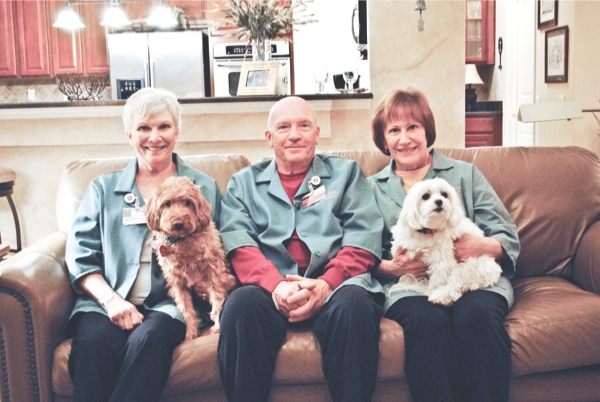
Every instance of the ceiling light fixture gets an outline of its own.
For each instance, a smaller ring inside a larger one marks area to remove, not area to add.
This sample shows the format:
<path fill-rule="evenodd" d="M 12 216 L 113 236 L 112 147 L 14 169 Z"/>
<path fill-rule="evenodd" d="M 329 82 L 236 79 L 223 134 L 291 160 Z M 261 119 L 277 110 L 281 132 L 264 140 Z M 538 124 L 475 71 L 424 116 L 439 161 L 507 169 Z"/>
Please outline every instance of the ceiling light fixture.
<path fill-rule="evenodd" d="M 146 21 L 148 25 L 155 27 L 164 29 L 168 29 L 176 27 L 178 23 L 176 16 L 172 9 L 164 5 L 163 0 L 161 0 L 159 5 L 155 6 L 152 10 Z"/>
<path fill-rule="evenodd" d="M 115 28 L 122 28 L 131 24 L 124 11 L 120 8 L 118 4 L 118 0 L 111 0 L 111 4 L 110 7 L 106 9 L 103 19 L 100 23 L 100 25 Z"/>
<path fill-rule="evenodd" d="M 56 20 L 52 27 L 63 29 L 69 31 L 74 31 L 80 29 L 85 28 L 85 23 L 84 25 L 79 16 L 71 7 L 70 1 L 67 0 L 67 6 L 59 11 L 57 15 Z"/>

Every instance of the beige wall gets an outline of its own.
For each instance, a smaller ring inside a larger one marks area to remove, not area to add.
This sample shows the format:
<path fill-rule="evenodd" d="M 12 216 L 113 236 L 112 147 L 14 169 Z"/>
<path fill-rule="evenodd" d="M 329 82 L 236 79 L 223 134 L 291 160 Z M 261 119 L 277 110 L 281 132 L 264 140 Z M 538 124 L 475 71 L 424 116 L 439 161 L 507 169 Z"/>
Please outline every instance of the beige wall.
<path fill-rule="evenodd" d="M 560 95 L 564 94 L 567 100 L 579 100 L 583 109 L 600 109 L 600 53 L 597 48 L 600 41 L 600 29 L 598 29 L 598 21 L 600 17 L 600 1 L 560 1 L 558 10 L 559 22 L 558 26 L 568 26 L 569 32 L 568 83 L 544 83 L 545 38 L 545 30 L 536 30 L 536 66 L 535 87 L 536 95 L 540 96 L 541 102 L 558 102 Z M 596 135 L 596 131 L 600 128 L 596 123 L 591 113 L 584 113 L 584 118 L 570 121 L 556 121 L 541 123 L 537 123 L 535 134 L 535 146 L 560 146 L 577 145 L 600 154 L 600 136 Z"/>
<path fill-rule="evenodd" d="M 464 140 L 464 1 L 427 1 L 427 9 L 423 14 L 426 32 L 417 32 L 418 12 L 414 11 L 414 1 L 371 0 L 369 6 L 369 17 L 371 73 L 371 91 L 374 95 L 370 110 L 335 110 L 331 112 L 331 137 L 322 139 L 319 144 L 319 149 L 375 149 L 370 138 L 370 119 L 372 110 L 387 91 L 398 88 L 415 87 L 427 94 L 436 117 L 438 136 L 437 145 L 447 147 L 463 147 Z M 118 117 L 94 118 L 23 120 L 0 120 L 0 164 L 15 170 L 18 176 L 14 198 L 20 215 L 25 244 L 31 244 L 56 230 L 55 211 L 56 186 L 62 167 L 74 159 L 134 155 L 122 133 L 122 123 Z M 184 117 L 184 129 L 176 151 L 183 155 L 240 152 L 255 161 L 271 153 L 264 140 L 214 141 L 202 141 L 204 126 L 225 136 L 248 132 L 252 138 L 261 138 L 267 113 L 258 113 L 249 124 L 241 121 L 232 104 L 232 114 L 221 114 Z M 0 199 L 0 227 L 4 241 L 14 242 L 12 219 L 6 201 Z M 62 145 L 63 141 L 80 145 Z M 186 129 L 194 133 L 186 137 Z"/>

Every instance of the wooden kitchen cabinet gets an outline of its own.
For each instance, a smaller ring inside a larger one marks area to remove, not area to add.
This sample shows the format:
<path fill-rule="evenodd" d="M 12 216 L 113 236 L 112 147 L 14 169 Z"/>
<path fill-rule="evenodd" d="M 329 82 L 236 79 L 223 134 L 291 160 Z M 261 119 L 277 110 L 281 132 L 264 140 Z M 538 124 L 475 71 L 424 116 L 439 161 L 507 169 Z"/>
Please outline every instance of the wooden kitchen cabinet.
<path fill-rule="evenodd" d="M 0 20 L 1 24 L 0 31 L 2 33 L 3 49 L 0 56 L 0 76 L 7 77 L 33 77 L 50 75 L 50 59 L 46 13 L 46 0 L 32 0 L 28 1 L 0 1 Z"/>
<path fill-rule="evenodd" d="M 4 45 L 0 47 L 0 77 L 13 77 L 17 76 L 17 66 L 16 62 L 17 58 L 17 48 L 14 25 L 14 3 L 11 1 L 0 1 L 0 37 Z"/>
<path fill-rule="evenodd" d="M 72 7 L 79 15 L 86 27 L 78 31 L 70 32 L 50 26 L 50 37 L 52 56 L 52 75 L 69 73 L 86 75 L 90 74 L 109 73 L 109 68 L 105 28 L 99 24 L 101 19 L 103 4 L 72 5 Z M 66 6 L 63 2 L 50 2 L 48 17 L 49 21 L 54 21 L 57 12 Z"/>
<path fill-rule="evenodd" d="M 495 64 L 495 0 L 466 0 L 466 63 L 481 64 L 486 64 L 491 65 Z"/>
<path fill-rule="evenodd" d="M 475 112 L 473 113 L 467 113 L 465 120 L 465 148 L 485 146 L 502 146 L 502 113 L 497 113 Z"/>

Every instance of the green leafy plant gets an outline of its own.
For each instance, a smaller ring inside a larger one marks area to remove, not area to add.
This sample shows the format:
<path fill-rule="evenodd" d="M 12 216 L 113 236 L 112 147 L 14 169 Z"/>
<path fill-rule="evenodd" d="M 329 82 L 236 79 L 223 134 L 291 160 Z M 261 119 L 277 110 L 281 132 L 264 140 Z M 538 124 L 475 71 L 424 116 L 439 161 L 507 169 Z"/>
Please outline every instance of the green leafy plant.
<path fill-rule="evenodd" d="M 224 25 L 238 27 L 234 34 L 239 40 L 258 41 L 271 40 L 288 34 L 294 25 L 303 25 L 308 23 L 315 22 L 312 15 L 303 14 L 307 11 L 306 3 L 310 3 L 314 0 L 257 0 L 253 4 L 246 0 L 230 0 L 225 9 L 220 10 L 225 14 Z"/>

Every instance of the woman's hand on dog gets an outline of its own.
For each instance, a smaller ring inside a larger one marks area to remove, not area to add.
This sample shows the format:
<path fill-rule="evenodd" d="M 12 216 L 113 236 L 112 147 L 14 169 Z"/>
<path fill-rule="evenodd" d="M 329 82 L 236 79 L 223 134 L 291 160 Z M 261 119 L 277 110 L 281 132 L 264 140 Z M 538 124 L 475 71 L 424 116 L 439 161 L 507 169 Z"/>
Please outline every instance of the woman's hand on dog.
<path fill-rule="evenodd" d="M 428 266 L 419 260 L 420 254 L 417 254 L 414 259 L 412 259 L 406 255 L 406 250 L 400 247 L 397 251 L 392 260 L 382 260 L 376 272 L 377 276 L 384 278 L 395 278 L 410 274 L 416 277 L 422 277 L 427 275 Z"/>
<path fill-rule="evenodd" d="M 457 262 L 464 262 L 466 259 L 471 258 L 480 257 L 485 255 L 493 258 L 497 261 L 501 260 L 505 253 L 500 243 L 495 239 L 487 237 L 480 237 L 467 234 L 465 234 L 458 239 L 454 241 L 454 255 Z"/>

